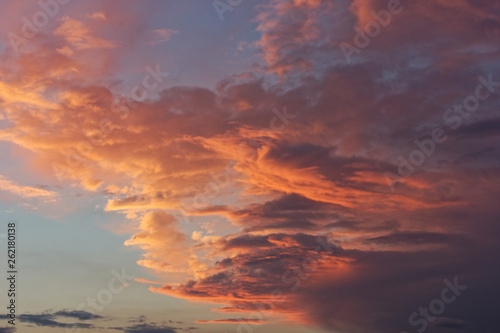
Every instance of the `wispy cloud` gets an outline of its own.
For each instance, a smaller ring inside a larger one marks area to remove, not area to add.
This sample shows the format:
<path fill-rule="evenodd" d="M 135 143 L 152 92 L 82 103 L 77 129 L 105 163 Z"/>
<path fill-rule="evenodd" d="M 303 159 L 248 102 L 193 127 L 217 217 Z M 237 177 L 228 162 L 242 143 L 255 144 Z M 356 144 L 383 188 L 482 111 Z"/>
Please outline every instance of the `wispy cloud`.
<path fill-rule="evenodd" d="M 110 49 L 118 47 L 118 43 L 97 37 L 89 27 L 82 22 L 66 16 L 61 19 L 61 24 L 53 32 L 55 36 L 59 36 L 65 39 L 68 43 L 68 48 L 61 48 L 62 52 L 70 56 L 74 50 L 103 49 Z"/>
<path fill-rule="evenodd" d="M 105 21 L 106 19 L 106 14 L 103 12 L 95 12 L 91 14 L 87 14 L 86 17 L 94 20 L 98 20 Z"/>
<path fill-rule="evenodd" d="M 154 45 L 161 44 L 167 42 L 173 35 L 178 33 L 178 31 L 174 29 L 155 29 L 157 30 L 153 30 L 150 32 L 152 36 L 151 41 L 150 39 L 149 44 Z"/>
<path fill-rule="evenodd" d="M 47 190 L 34 187 L 20 185 L 13 181 L 8 179 L 4 176 L 0 174 L 0 191 L 8 192 L 23 198 L 41 198 L 47 201 L 56 201 L 59 197 L 59 193 Z"/>

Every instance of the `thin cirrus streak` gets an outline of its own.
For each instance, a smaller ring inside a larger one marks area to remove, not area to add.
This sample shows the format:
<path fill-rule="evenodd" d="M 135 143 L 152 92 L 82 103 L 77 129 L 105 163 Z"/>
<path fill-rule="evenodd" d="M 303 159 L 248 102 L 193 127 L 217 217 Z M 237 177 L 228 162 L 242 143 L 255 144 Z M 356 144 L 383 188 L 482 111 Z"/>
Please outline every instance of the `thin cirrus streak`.
<path fill-rule="evenodd" d="M 191 84 L 165 85 L 144 98 L 128 98 L 127 105 L 135 105 L 126 114 L 112 106 L 120 98 L 115 77 L 144 75 L 145 63 L 137 64 L 134 56 L 158 60 L 140 50 L 142 46 L 165 47 L 184 37 L 190 43 L 181 26 L 150 27 L 145 16 L 133 17 L 133 11 L 110 1 L 102 9 L 86 8 L 83 16 L 71 9 L 51 21 L 50 28 L 27 42 L 23 53 L 16 55 L 8 45 L 2 52 L 0 88 L 0 110 L 6 124 L 0 131 L 0 139 L 22 149 L 23 156 L 36 166 L 36 177 L 58 184 L 53 167 L 56 161 L 62 181 L 104 201 L 103 213 L 121 217 L 134 232 L 123 245 L 142 251 L 138 264 L 156 275 L 155 279 L 138 278 L 134 281 L 150 286 L 148 292 L 214 305 L 214 318 L 195 318 L 202 328 L 217 324 L 237 324 L 255 330 L 290 323 L 337 332 L 370 332 L 407 331 L 420 327 L 407 319 L 420 304 L 428 304 L 442 289 L 442 280 L 459 276 L 470 288 L 425 326 L 428 332 L 494 332 L 496 305 L 488 299 L 499 297 L 495 254 L 498 244 L 499 151 L 498 146 L 498 58 L 500 22 L 498 3 L 478 0 L 401 1 L 402 8 L 369 44 L 352 54 L 352 62 L 347 62 L 341 44 L 352 41 L 377 14 L 388 7 L 387 1 L 308 0 L 277 1 L 242 4 L 219 23 L 217 12 L 212 13 L 217 24 L 226 24 L 251 8 L 253 38 L 238 30 L 231 37 L 241 43 L 230 52 L 250 59 L 248 67 L 223 69 L 211 87 Z M 415 141 L 428 137 L 436 126 L 446 127 L 447 140 L 403 182 L 388 183 L 386 173 L 397 174 L 401 161 L 398 156 L 415 149 Z M 464 118 L 462 127 L 454 130 L 445 112 L 470 93 L 480 75 L 491 76 L 491 97 Z M 0 176 L 1 189 L 24 197 L 59 198 L 55 192 L 18 185 Z M 206 61 L 218 61 L 192 47 L 189 56 L 210 74 Z M 173 69 L 173 54 L 167 52 L 161 68 Z M 124 68 L 128 61 L 134 64 L 130 72 Z M 221 51 L 215 43 L 212 52 Z"/>

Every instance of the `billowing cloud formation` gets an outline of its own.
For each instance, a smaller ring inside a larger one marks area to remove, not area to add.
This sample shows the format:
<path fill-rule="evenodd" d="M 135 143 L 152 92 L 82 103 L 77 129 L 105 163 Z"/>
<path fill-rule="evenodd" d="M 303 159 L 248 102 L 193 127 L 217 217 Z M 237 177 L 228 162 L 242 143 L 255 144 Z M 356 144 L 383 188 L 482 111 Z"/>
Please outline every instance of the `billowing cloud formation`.
<path fill-rule="evenodd" d="M 201 274 L 206 265 L 197 260 L 197 257 L 190 248 L 186 237 L 183 233 L 179 231 L 176 225 L 176 220 L 173 216 L 161 211 L 154 211 L 146 214 L 141 221 L 140 228 L 141 231 L 125 242 L 125 245 L 134 245 L 139 246 L 146 251 L 145 258 L 138 263 L 144 266 L 151 268 L 161 272 L 180 273 L 190 272 L 194 275 Z"/>
<path fill-rule="evenodd" d="M 142 248 L 145 257 L 138 263 L 155 271 L 166 284 L 149 288 L 155 292 L 191 300 L 218 304 L 223 319 L 200 318 L 199 323 L 237 323 L 248 326 L 281 320 L 317 325 L 343 332 L 379 332 L 411 330 L 425 326 L 428 332 L 438 332 L 444 328 L 452 332 L 495 332 L 498 307 L 493 300 L 499 295 L 495 253 L 498 249 L 499 146 L 498 136 L 500 76 L 497 56 L 500 25 L 496 3 L 480 0 L 404 2 L 391 15 L 386 1 L 343 1 L 297 0 L 257 6 L 259 61 L 253 73 L 243 73 L 222 79 L 214 89 L 184 86 L 156 90 L 157 95 L 147 95 L 164 67 L 150 67 L 130 98 L 118 97 L 111 84 L 99 78 L 110 72 L 87 54 L 53 50 L 91 50 L 106 59 L 114 59 L 119 42 L 102 40 L 97 32 L 70 17 L 62 19 L 53 34 L 32 42 L 36 50 L 16 57 L 5 50 L 0 86 L 2 114 L 10 125 L 0 131 L 0 138 L 34 152 L 30 156 L 44 175 L 81 184 L 88 191 L 102 191 L 109 199 L 106 211 L 122 211 L 138 222 L 138 230 L 125 244 Z M 419 313 L 419 307 L 428 307 L 455 278 L 468 287 L 443 309 L 433 310 L 432 320 Z M 144 326 L 129 329 L 133 332 L 157 329 Z M 183 218 L 190 219 L 193 224 L 183 225 Z M 377 24 L 380 33 L 369 32 Z M 209 226 L 211 218 L 218 227 Z"/>

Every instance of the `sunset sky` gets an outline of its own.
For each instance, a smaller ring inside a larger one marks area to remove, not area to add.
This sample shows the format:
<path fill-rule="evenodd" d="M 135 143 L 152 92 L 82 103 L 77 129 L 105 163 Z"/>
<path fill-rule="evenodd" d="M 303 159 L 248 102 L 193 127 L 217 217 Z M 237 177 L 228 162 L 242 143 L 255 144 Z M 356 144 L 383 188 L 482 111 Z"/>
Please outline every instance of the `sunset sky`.
<path fill-rule="evenodd" d="M 138 333 L 498 333 L 500 262 L 500 2 L 496 0 L 99 0 L 5 0 L 0 2 L 0 239 L 1 294 L 0 333 L 115 332 Z M 8 324 L 6 235 L 9 220 L 17 222 L 17 325 Z"/>

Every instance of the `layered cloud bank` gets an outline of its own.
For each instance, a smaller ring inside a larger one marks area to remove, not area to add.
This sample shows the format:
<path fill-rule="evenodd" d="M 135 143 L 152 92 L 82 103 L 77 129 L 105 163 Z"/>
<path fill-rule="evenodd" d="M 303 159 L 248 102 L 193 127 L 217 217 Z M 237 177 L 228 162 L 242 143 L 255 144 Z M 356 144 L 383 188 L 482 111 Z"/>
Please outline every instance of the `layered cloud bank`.
<path fill-rule="evenodd" d="M 489 1 L 349 1 L 293 0 L 255 4 L 258 38 L 253 44 L 257 52 L 254 67 L 221 79 L 214 89 L 191 86 L 161 87 L 170 72 L 169 64 L 141 64 L 136 66 L 143 76 L 125 97 L 116 91 L 114 63 L 126 49 L 133 53 L 140 43 L 119 30 L 120 23 L 132 19 L 131 14 L 111 1 L 98 12 L 67 9 L 63 17 L 55 18 L 17 53 L 9 43 L 3 50 L 0 85 L 1 139 L 26 149 L 43 178 L 75 184 L 109 198 L 105 211 L 121 212 L 137 224 L 137 230 L 124 245 L 142 248 L 145 257 L 138 263 L 152 270 L 168 283 L 150 288 L 153 292 L 214 304 L 225 317 L 199 318 L 199 323 L 239 323 L 246 331 L 274 321 L 297 322 L 343 332 L 386 332 L 391 331 L 462 332 L 495 332 L 499 276 L 495 256 L 498 249 L 499 145 L 500 66 L 498 60 L 500 25 L 499 4 Z M 428 317 L 420 312 L 456 277 L 459 284 L 468 286 L 442 310 L 431 307 Z M 154 46 L 184 34 L 177 26 L 144 32 L 136 22 L 136 34 L 153 38 L 146 44 Z M 53 197 L 53 192 L 19 186 L 1 177 L 5 189 L 22 195 Z"/>

